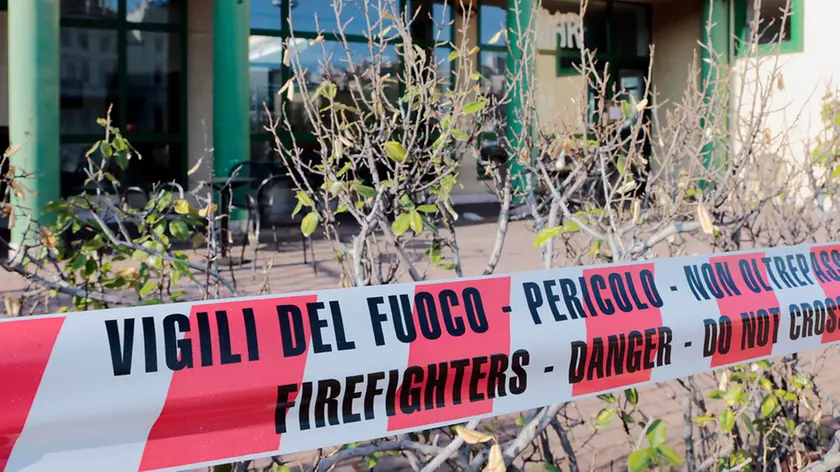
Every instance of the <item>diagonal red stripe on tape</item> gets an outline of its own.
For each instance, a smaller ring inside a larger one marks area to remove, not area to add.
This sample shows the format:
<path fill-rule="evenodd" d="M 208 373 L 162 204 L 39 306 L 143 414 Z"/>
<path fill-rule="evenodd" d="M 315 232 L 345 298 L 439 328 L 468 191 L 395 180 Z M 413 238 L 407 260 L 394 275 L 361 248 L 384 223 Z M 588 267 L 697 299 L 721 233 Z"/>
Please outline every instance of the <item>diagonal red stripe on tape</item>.
<path fill-rule="evenodd" d="M 422 371 L 422 380 L 411 383 L 411 389 L 419 393 L 422 410 L 408 414 L 402 413 L 400 400 L 396 405 L 396 415 L 389 418 L 388 430 L 392 431 L 445 422 L 493 412 L 493 400 L 487 396 L 489 373 L 493 363 L 491 356 L 495 355 L 496 368 L 501 369 L 501 354 L 507 359 L 510 349 L 510 317 L 508 311 L 510 300 L 510 276 L 472 281 L 417 285 L 415 291 L 414 322 L 417 338 L 410 346 L 408 365 L 420 367 Z M 422 292 L 428 294 L 426 306 L 435 308 L 423 308 L 426 313 L 436 312 L 440 320 L 440 338 L 428 339 L 421 334 L 423 329 L 418 320 L 417 295 Z M 443 407 L 438 407 L 436 394 L 428 395 L 432 408 L 426 408 L 427 393 L 429 389 L 430 367 L 434 363 L 437 377 L 441 371 L 446 371 L 445 386 L 443 390 Z M 462 320 L 465 333 L 459 336 L 448 335 L 442 313 L 441 295 L 447 300 L 457 300 L 458 306 L 448 302 L 452 318 Z M 486 331 L 477 332 L 471 328 L 466 307 L 468 297 L 475 313 L 481 309 L 474 301 L 477 292 L 486 320 Z M 457 389 L 461 402 L 457 405 L 454 398 L 456 373 L 453 362 L 463 361 L 461 387 Z M 471 380 L 475 372 L 477 378 L 477 389 L 480 393 L 482 400 L 470 401 Z M 486 358 L 487 362 L 474 362 L 474 358 Z M 396 397 L 400 398 L 403 391 L 401 387 Z"/>
<path fill-rule="evenodd" d="M 648 281 L 653 279 L 655 265 L 651 263 L 619 267 L 608 267 L 583 271 L 583 277 L 587 286 L 591 303 L 581 294 L 581 308 L 589 314 L 585 321 L 587 335 L 586 354 L 582 364 L 583 379 L 573 385 L 572 396 L 579 396 L 649 381 L 652 373 L 651 363 L 655 363 L 658 354 L 657 349 L 645 350 L 646 344 L 655 348 L 660 344 L 658 328 L 662 327 L 661 311 L 651 302 L 653 298 L 659 298 Z M 621 311 L 620 306 L 632 306 L 631 312 Z M 612 286 L 624 288 L 617 290 L 613 290 Z M 603 303 L 598 302 L 597 296 L 601 297 Z M 666 344 L 671 339 L 662 339 Z M 646 292 L 645 286 L 650 287 Z"/>
<path fill-rule="evenodd" d="M 0 379 L 4 379 L 0 391 L 0 470 L 5 469 L 15 443 L 22 432 L 58 335 L 65 318 L 57 317 L 0 323 Z"/>
<path fill-rule="evenodd" d="M 773 350 L 773 333 L 778 331 L 780 322 L 779 315 L 774 317 L 768 310 L 779 307 L 778 298 L 771 288 L 766 267 L 762 260 L 766 253 L 758 253 L 749 255 L 739 255 L 711 257 L 706 270 L 706 275 L 702 275 L 710 291 L 718 292 L 717 302 L 721 317 L 727 317 L 731 323 L 731 342 L 727 353 L 716 352 L 712 357 L 711 367 L 733 364 L 771 355 Z M 754 342 L 751 347 L 749 340 L 756 339 L 757 331 L 766 332 L 771 337 L 764 345 Z M 749 285 L 745 279 L 745 275 L 751 278 Z M 752 285 L 758 292 L 751 290 Z M 768 316 L 758 316 L 763 313 Z M 718 336 L 722 335 L 718 329 Z"/>
<path fill-rule="evenodd" d="M 840 245 L 830 245 L 832 246 L 815 247 L 811 249 L 811 265 L 815 273 L 814 277 L 824 291 L 826 298 L 834 301 L 835 305 L 840 307 L 840 270 Z M 840 316 L 840 311 L 835 308 L 828 307 L 829 320 L 835 324 L 835 328 L 832 332 L 828 328 L 822 333 L 821 343 L 823 344 L 840 341 L 840 330 L 836 325 Z"/>
<path fill-rule="evenodd" d="M 279 385 L 302 383 L 308 349 L 293 357 L 284 357 L 278 310 L 279 305 L 292 305 L 298 307 L 306 320 L 306 304 L 317 301 L 317 295 L 300 297 L 195 305 L 190 315 L 190 330 L 184 338 L 191 340 L 195 367 L 176 371 L 173 375 L 165 405 L 149 435 L 140 470 L 150 470 L 218 460 L 279 450 L 280 440 L 273 423 Z M 219 321 L 215 313 L 222 310 L 226 313 L 230 334 L 231 352 L 241 355 L 241 363 L 221 364 Z M 201 349 L 202 337 L 197 330 L 199 313 L 208 313 L 213 366 L 201 366 Z M 244 310 L 250 308 L 253 312 L 259 348 L 259 360 L 250 361 Z M 308 322 L 303 322 L 305 345 L 309 345 L 310 331 Z"/>

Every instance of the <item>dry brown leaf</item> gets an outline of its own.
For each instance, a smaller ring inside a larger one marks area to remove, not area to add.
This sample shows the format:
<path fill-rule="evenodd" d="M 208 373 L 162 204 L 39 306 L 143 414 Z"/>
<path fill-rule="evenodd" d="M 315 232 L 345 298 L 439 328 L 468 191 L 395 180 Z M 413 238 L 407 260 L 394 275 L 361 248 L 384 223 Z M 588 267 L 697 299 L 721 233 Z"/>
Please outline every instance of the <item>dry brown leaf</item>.
<path fill-rule="evenodd" d="M 41 244 L 48 248 L 53 248 L 57 246 L 58 240 L 54 232 L 47 228 L 41 228 L 39 236 L 39 240 Z"/>
<path fill-rule="evenodd" d="M 499 444 L 494 444 L 491 448 L 489 453 L 488 462 L 485 472 L 506 472 L 506 467 L 504 461 L 503 453 L 501 448 Z"/>
<path fill-rule="evenodd" d="M 13 144 L 4 152 L 3 156 L 4 158 L 8 158 L 18 152 L 21 146 L 20 144 Z"/>
<path fill-rule="evenodd" d="M 524 148 L 520 151 L 519 155 L 519 159 L 518 160 L 521 165 L 528 165 L 530 162 L 530 153 L 528 149 Z"/>
<path fill-rule="evenodd" d="M 290 57 L 290 52 L 289 48 L 286 48 L 284 52 L 283 59 L 283 64 L 287 67 L 291 66 L 290 65 L 291 58 Z"/>
<path fill-rule="evenodd" d="M 5 308 L 7 316 L 18 316 L 20 312 L 21 305 L 20 301 L 15 295 L 7 294 L 4 299 Z"/>
<path fill-rule="evenodd" d="M 639 199 L 634 199 L 632 212 L 633 210 L 633 223 L 634 225 L 638 225 L 641 219 L 641 200 Z"/>
<path fill-rule="evenodd" d="M 729 378 L 729 373 L 728 371 L 724 371 L 721 376 L 721 378 L 719 384 L 719 390 L 726 391 L 727 389 Z"/>
<path fill-rule="evenodd" d="M 698 203 L 697 212 L 698 210 L 698 220 L 704 233 L 710 235 L 714 234 L 714 226 L 712 222 L 711 217 L 708 211 L 702 203 Z"/>
<path fill-rule="evenodd" d="M 293 80 L 294 79 L 288 79 L 280 89 L 278 90 L 277 95 L 281 95 L 287 91 Z"/>
<path fill-rule="evenodd" d="M 460 437 L 468 444 L 475 444 L 487 442 L 493 439 L 493 437 L 489 435 L 473 430 L 464 428 L 464 427 L 459 425 L 455 427 L 455 430 L 459 437 Z"/>
<path fill-rule="evenodd" d="M 491 45 L 495 44 L 499 41 L 506 30 L 502 29 L 503 30 L 500 30 L 492 36 L 489 42 Z"/>
<path fill-rule="evenodd" d="M 208 213 L 215 213 L 217 209 L 217 205 L 215 204 L 209 204 L 208 206 L 203 208 L 199 210 L 199 216 L 203 217 L 207 217 Z"/>
<path fill-rule="evenodd" d="M 646 98 L 636 104 L 636 110 L 638 113 L 642 113 L 645 108 L 646 108 L 648 103 L 648 99 Z"/>
<path fill-rule="evenodd" d="M 136 277 L 137 271 L 134 267 L 127 267 L 117 271 L 115 274 L 116 276 L 121 277 L 128 279 Z"/>
<path fill-rule="evenodd" d="M 785 85 L 784 78 L 782 74 L 779 74 L 778 78 L 777 79 L 777 86 L 778 90 L 782 91 L 785 90 Z"/>
<path fill-rule="evenodd" d="M 188 176 L 192 175 L 196 172 L 197 172 L 201 165 L 204 157 L 200 157 L 198 161 L 193 167 L 188 170 L 187 174 Z"/>

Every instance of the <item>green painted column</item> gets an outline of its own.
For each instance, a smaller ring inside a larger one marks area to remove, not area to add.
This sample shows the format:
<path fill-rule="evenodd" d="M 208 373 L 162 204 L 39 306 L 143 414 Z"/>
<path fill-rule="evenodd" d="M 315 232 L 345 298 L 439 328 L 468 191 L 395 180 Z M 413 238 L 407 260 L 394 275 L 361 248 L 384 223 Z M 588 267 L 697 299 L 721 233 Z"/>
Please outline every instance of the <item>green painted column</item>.
<path fill-rule="evenodd" d="M 235 163 L 250 159 L 250 140 L 249 107 L 250 97 L 249 70 L 249 60 L 250 0 L 214 0 L 213 69 L 214 170 L 217 177 L 226 176 Z"/>
<path fill-rule="evenodd" d="M 534 20 L 535 4 L 534 0 L 508 0 L 507 23 L 508 42 L 509 48 L 507 56 L 507 71 L 508 89 L 512 91 L 511 100 L 507 105 L 506 120 L 506 134 L 511 150 L 517 150 L 522 146 L 533 131 L 531 127 L 533 121 L 531 114 L 535 111 L 527 109 L 524 95 L 535 78 L 534 70 L 535 50 L 535 25 Z M 513 175 L 513 182 L 514 190 L 522 191 L 526 189 L 525 171 L 519 161 L 519 156 L 511 156 L 510 171 Z M 527 34 L 531 37 L 520 41 L 521 34 Z"/>
<path fill-rule="evenodd" d="M 250 159 L 250 94 L 249 71 L 250 0 L 214 0 L 213 63 L 213 116 L 214 176 L 219 177 L 227 177 L 230 171 L 236 163 Z M 234 211 L 230 218 L 239 220 L 246 215 L 240 211 Z"/>
<path fill-rule="evenodd" d="M 16 210 L 14 225 L 11 229 L 11 244 L 15 246 L 38 239 L 34 222 L 50 223 L 43 219 L 43 209 L 46 204 L 60 197 L 60 178 L 59 101 L 60 93 L 59 18 L 60 14 L 59 0 L 9 0 L 8 7 L 9 106 L 10 140 L 13 145 L 20 145 L 18 152 L 11 157 L 11 163 L 20 171 L 32 176 L 23 181 L 25 189 L 23 199 L 13 199 Z"/>
<path fill-rule="evenodd" d="M 730 59 L 730 9 L 729 0 L 703 0 L 703 9 L 701 25 L 701 43 L 710 45 L 715 55 L 705 48 L 701 49 L 701 82 L 707 104 L 711 101 L 716 91 L 716 87 L 727 86 L 718 82 L 724 77 L 719 73 L 728 66 Z M 705 156 L 706 165 L 722 166 L 726 159 L 725 150 L 713 143 L 706 146 L 703 151 Z M 728 116 L 723 116 L 721 121 L 713 120 L 721 126 L 728 126 Z M 706 126 L 705 119 L 702 125 Z M 711 28 L 706 27 L 711 23 Z"/>

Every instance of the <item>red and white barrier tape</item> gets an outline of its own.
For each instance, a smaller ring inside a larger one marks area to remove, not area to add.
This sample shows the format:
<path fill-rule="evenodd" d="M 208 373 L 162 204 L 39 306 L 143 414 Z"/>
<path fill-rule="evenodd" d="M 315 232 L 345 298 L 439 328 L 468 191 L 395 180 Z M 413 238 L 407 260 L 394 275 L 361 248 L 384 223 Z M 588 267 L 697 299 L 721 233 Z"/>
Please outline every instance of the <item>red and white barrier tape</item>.
<path fill-rule="evenodd" d="M 162 470 L 214 464 L 331 446 L 514 412 L 626 387 L 702 373 L 714 368 L 816 348 L 840 340 L 840 244 L 828 244 L 669 259 L 619 265 L 567 268 L 500 276 L 334 290 L 289 295 L 104 310 L 82 313 L 1 320 L 0 334 L 0 470 Z"/>

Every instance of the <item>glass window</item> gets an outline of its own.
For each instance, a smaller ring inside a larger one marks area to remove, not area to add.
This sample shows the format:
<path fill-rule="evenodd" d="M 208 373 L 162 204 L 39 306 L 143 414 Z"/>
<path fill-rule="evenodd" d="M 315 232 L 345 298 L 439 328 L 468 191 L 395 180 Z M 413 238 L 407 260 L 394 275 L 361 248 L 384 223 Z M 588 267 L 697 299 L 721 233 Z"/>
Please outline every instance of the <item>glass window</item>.
<path fill-rule="evenodd" d="M 165 144 L 155 143 L 145 143 L 132 141 L 132 144 L 141 155 L 141 160 L 135 157 L 130 160 L 128 170 L 119 178 L 123 183 L 123 187 L 136 186 L 150 190 L 153 184 L 162 182 L 181 181 L 183 169 L 183 160 L 182 145 L 178 143 Z"/>
<path fill-rule="evenodd" d="M 506 2 L 498 0 L 483 0 L 479 8 L 479 13 L 480 45 L 490 45 L 491 41 L 498 32 L 507 29 L 507 19 Z M 498 41 L 492 45 L 499 46 L 504 46 L 506 43 L 505 35 L 501 34 Z"/>
<path fill-rule="evenodd" d="M 398 12 L 389 10 L 399 3 L 390 1 L 382 1 L 381 5 L 385 12 L 380 12 L 380 1 L 350 0 L 290 0 L 290 12 L 292 28 L 297 32 L 318 32 L 328 34 L 338 34 L 340 28 L 336 18 L 340 18 L 343 31 L 345 35 L 369 35 L 369 30 L 378 33 L 383 27 L 382 14 L 388 13 L 395 17 Z"/>
<path fill-rule="evenodd" d="M 336 101 L 356 107 L 353 97 L 360 96 L 357 83 L 352 77 L 361 77 L 362 94 L 368 96 L 371 90 L 370 75 L 364 71 L 375 67 L 375 75 L 381 77 L 388 74 L 395 79 L 401 71 L 396 51 L 393 46 L 377 52 L 376 58 L 371 56 L 368 43 L 347 43 L 349 51 L 346 51 L 341 43 L 334 41 L 325 41 L 323 45 L 326 51 L 326 56 L 320 47 L 309 47 L 309 41 L 299 40 L 291 52 L 293 61 L 299 60 L 305 75 L 308 91 L 315 91 L 325 78 L 329 78 L 337 86 Z M 289 111 L 293 130 L 297 132 L 311 130 L 304 105 L 300 100 L 300 93 L 296 93 L 290 104 Z M 386 99 L 395 103 L 399 96 L 399 87 L 395 81 L 390 81 L 386 87 Z"/>
<path fill-rule="evenodd" d="M 451 41 L 452 11 L 452 7 L 441 1 L 423 0 L 411 0 L 408 13 L 411 24 L 411 31 L 412 37 L 416 40 L 430 43 L 435 42 L 447 42 Z"/>
<path fill-rule="evenodd" d="M 607 31 L 609 19 L 607 12 L 607 7 L 606 3 L 597 3 L 593 2 L 589 4 L 584 16 L 584 42 L 587 49 L 601 53 L 606 53 L 610 52 L 608 46 L 608 36 Z"/>
<path fill-rule="evenodd" d="M 119 80 L 118 69 L 118 54 L 114 51 L 92 55 L 80 46 L 80 37 L 86 37 L 96 44 L 106 40 L 116 44 L 117 31 L 107 30 L 72 28 L 62 28 L 62 36 L 72 41 L 62 41 L 61 52 L 61 75 L 60 96 L 61 112 L 60 127 L 61 133 L 68 134 L 101 133 L 101 128 L 95 120 L 106 116 L 109 105 L 114 105 L 112 116 L 117 117 Z"/>
<path fill-rule="evenodd" d="M 76 0 L 61 0 L 60 8 L 62 17 L 69 18 L 85 19 L 114 20 L 118 19 L 118 0 L 100 0 L 96 1 Z"/>
<path fill-rule="evenodd" d="M 126 0 L 126 21 L 134 23 L 177 23 L 181 21 L 182 4 L 184 0 Z"/>
<path fill-rule="evenodd" d="M 737 0 L 736 7 L 736 15 L 740 39 L 748 43 L 756 43 L 760 46 L 758 50 L 759 54 L 780 52 L 784 54 L 789 53 L 801 53 L 804 49 L 804 0 L 762 0 L 760 10 L 756 11 L 752 0 Z M 753 21 L 758 17 L 757 31 L 753 31 Z M 780 44 L 780 48 L 774 47 Z"/>
<path fill-rule="evenodd" d="M 437 78 L 439 85 L 440 91 L 446 91 L 450 89 L 454 78 L 452 68 L 452 61 L 449 60 L 449 56 L 452 51 L 448 48 L 435 48 L 435 55 Z"/>
<path fill-rule="evenodd" d="M 648 56 L 651 39 L 647 13 L 647 9 L 643 6 L 620 3 L 614 5 L 613 24 L 613 33 L 615 54 L 622 57 L 635 56 Z"/>
<path fill-rule="evenodd" d="M 282 25 L 281 0 L 251 0 L 250 25 L 251 29 L 275 30 L 279 31 Z M 319 0 L 309 0 L 317 2 Z"/>
<path fill-rule="evenodd" d="M 750 13 L 749 17 L 750 25 L 755 17 L 759 16 L 758 39 L 758 44 L 773 44 L 782 41 L 789 41 L 792 36 L 792 16 L 785 17 L 785 10 L 787 7 L 787 0 L 762 0 L 758 16 L 754 9 L 754 4 L 749 2 Z M 791 14 L 795 14 L 795 10 L 791 7 Z"/>
<path fill-rule="evenodd" d="M 500 103 L 504 97 L 506 86 L 507 56 L 506 52 L 496 51 L 482 51 L 481 55 L 480 72 L 482 76 L 482 88 L 485 94 L 493 104 Z M 495 108 L 499 113 L 498 119 L 502 119 L 505 115 L 504 104 Z"/>
<path fill-rule="evenodd" d="M 181 123 L 181 88 L 182 76 L 181 63 L 181 35 L 174 33 L 139 31 L 128 31 L 127 44 L 127 115 L 126 131 L 134 133 L 180 133 Z M 154 46 L 161 41 L 164 46 L 161 51 Z"/>
<path fill-rule="evenodd" d="M 251 161 L 265 162 L 270 161 L 278 161 L 279 157 L 274 148 L 274 142 L 262 140 L 260 141 L 255 140 L 251 142 L 250 149 L 250 157 Z"/>
<path fill-rule="evenodd" d="M 60 175 L 62 189 L 66 192 L 75 193 L 81 191 L 87 176 L 85 172 L 87 161 L 85 155 L 92 146 L 92 142 L 84 143 L 62 143 L 60 149 Z M 111 174 L 116 176 L 118 174 Z"/>
<path fill-rule="evenodd" d="M 271 111 L 276 119 L 279 115 L 282 100 L 277 95 L 284 82 L 282 78 L 283 39 L 278 37 L 258 36 L 250 36 L 249 43 L 250 78 L 251 102 L 251 132 L 265 132 L 265 128 L 270 122 L 269 117 L 266 113 L 266 107 Z"/>

